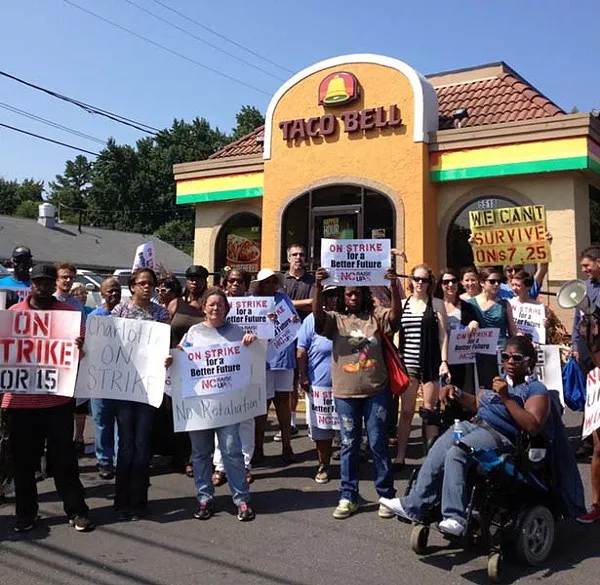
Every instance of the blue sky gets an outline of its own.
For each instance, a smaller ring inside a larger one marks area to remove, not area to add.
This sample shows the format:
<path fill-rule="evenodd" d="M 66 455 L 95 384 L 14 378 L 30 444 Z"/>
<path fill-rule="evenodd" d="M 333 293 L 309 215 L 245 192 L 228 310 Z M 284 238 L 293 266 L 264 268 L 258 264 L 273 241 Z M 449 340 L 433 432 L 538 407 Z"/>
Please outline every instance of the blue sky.
<path fill-rule="evenodd" d="M 170 6 L 294 72 L 323 59 L 348 53 L 369 52 L 397 57 L 425 74 L 503 60 L 567 111 L 575 104 L 583 111 L 600 107 L 596 22 L 597 4 L 589 0 L 570 2 L 555 0 L 504 0 L 430 1 L 374 0 L 367 2 L 332 0 L 262 0 L 248 1 L 162 0 Z M 204 117 L 226 132 L 235 125 L 235 114 L 243 104 L 255 105 L 264 113 L 270 96 L 291 73 L 249 54 L 168 11 L 151 0 L 131 0 L 137 4 L 271 73 L 267 74 L 238 61 L 151 17 L 123 0 L 70 0 L 81 6 L 225 74 L 258 88 L 258 92 L 150 45 L 71 6 L 63 0 L 1 0 L 0 69 L 59 92 L 159 128 L 169 126 L 174 118 Z M 113 136 L 120 143 L 134 143 L 142 134 L 0 77 L 0 101 L 101 139 Z M 63 171 L 65 161 L 79 153 L 0 128 L 0 176 L 9 179 L 32 177 L 48 181 Z M 0 107 L 0 121 L 96 152 L 103 146 L 21 117 Z"/>

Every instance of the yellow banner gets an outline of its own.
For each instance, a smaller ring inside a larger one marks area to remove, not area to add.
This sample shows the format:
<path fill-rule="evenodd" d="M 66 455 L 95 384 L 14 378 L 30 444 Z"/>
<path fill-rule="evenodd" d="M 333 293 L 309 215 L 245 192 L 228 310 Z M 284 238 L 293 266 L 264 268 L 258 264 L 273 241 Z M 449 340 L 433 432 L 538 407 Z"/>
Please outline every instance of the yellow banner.
<path fill-rule="evenodd" d="M 475 264 L 479 266 L 491 266 L 511 264 L 526 264 L 547 263 L 551 262 L 550 246 L 546 239 L 546 219 L 544 205 L 529 206 L 470 211 L 469 214 L 472 246 Z"/>

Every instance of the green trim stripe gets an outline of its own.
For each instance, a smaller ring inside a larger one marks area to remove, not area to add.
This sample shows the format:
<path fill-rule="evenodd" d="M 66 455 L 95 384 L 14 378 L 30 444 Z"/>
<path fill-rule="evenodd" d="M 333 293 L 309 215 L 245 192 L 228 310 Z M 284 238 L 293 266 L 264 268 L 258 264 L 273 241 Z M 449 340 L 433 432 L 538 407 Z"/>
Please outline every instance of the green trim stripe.
<path fill-rule="evenodd" d="M 600 162 L 593 156 L 589 156 L 588 159 L 588 168 L 592 171 L 599 175 L 600 175 Z"/>
<path fill-rule="evenodd" d="M 433 182 L 439 182 L 499 176 L 523 174 L 528 174 L 569 170 L 588 169 L 588 156 L 579 156 L 556 159 L 503 164 L 434 171 L 430 171 L 430 177 Z"/>
<path fill-rule="evenodd" d="M 259 197 L 263 197 L 263 187 L 252 187 L 254 188 L 249 188 L 202 193 L 178 195 L 176 199 L 176 204 L 181 204 L 202 203 L 206 202 Z"/>

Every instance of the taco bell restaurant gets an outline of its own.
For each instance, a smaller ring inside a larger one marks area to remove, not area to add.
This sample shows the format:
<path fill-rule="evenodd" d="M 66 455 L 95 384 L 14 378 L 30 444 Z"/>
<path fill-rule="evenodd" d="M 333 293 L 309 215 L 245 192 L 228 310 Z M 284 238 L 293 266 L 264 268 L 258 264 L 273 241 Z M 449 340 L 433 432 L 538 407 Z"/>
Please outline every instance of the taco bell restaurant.
<path fill-rule="evenodd" d="M 548 229 L 553 233 L 552 258 L 545 288 L 551 291 L 577 275 L 577 254 L 596 236 L 589 209 L 600 204 L 600 120 L 591 113 L 568 114 L 503 62 L 424 76 L 399 59 L 366 53 L 328 59 L 298 72 L 280 87 L 268 105 L 265 125 L 202 161 L 174 165 L 178 204 L 196 206 L 194 260 L 217 272 L 225 266 L 240 266 L 254 273 L 261 267 L 282 268 L 286 262 L 286 246 L 297 241 L 307 246 L 312 270 L 319 266 L 321 238 L 388 238 L 408 255 L 408 266 L 397 266 L 400 273 L 423 261 L 438 269 L 446 265 L 458 268 L 473 263 L 469 242 L 469 211 L 528 205 L 544 205 Z"/>

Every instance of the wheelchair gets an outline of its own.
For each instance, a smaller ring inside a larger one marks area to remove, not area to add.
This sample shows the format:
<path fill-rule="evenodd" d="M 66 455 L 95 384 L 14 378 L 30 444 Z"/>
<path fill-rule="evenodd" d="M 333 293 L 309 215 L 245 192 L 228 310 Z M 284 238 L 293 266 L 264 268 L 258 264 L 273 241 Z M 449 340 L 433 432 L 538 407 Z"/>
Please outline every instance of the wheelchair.
<path fill-rule="evenodd" d="M 541 565 L 548 557 L 554 544 L 555 523 L 561 515 L 553 498 L 551 472 L 545 458 L 543 439 L 530 437 L 523 432 L 518 438 L 516 448 L 509 451 L 500 449 L 484 450 L 474 449 L 461 442 L 455 443 L 472 457 L 474 462 L 469 471 L 467 481 L 469 499 L 467 509 L 467 529 L 462 537 L 453 537 L 440 531 L 447 540 L 469 547 L 482 545 L 487 549 L 488 559 L 487 571 L 490 582 L 501 583 L 504 560 L 510 551 L 514 551 L 520 560 L 531 566 Z M 428 540 L 431 529 L 439 530 L 436 525 L 442 519 L 440 505 L 423 511 L 421 521 L 413 526 L 410 542 L 412 550 L 419 555 L 426 555 L 428 551 Z M 418 476 L 418 470 L 414 471 L 406 491 L 407 496 Z"/>

